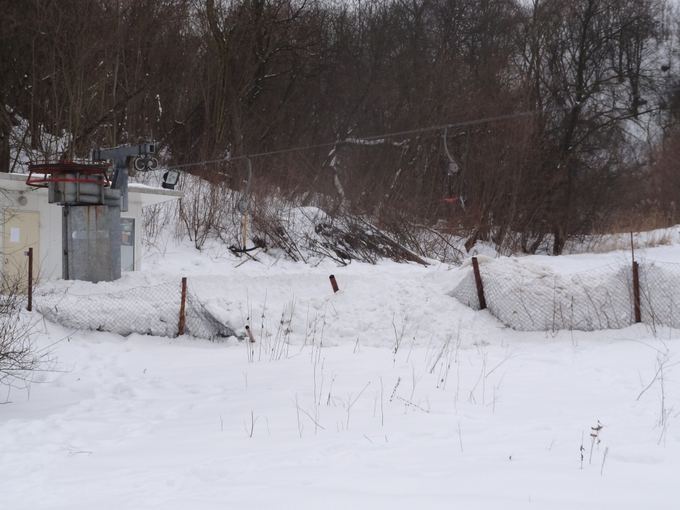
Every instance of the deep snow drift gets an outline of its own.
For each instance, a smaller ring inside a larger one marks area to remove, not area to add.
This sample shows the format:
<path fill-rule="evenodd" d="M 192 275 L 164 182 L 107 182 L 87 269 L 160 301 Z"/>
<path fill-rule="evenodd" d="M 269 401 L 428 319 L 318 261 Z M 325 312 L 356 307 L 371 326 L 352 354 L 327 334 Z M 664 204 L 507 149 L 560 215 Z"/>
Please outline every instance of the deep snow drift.
<path fill-rule="evenodd" d="M 148 254 L 146 272 L 128 275 L 117 284 L 121 290 L 174 282 L 184 275 L 206 309 L 240 334 L 247 323 L 255 332 L 255 345 L 232 338 L 215 342 L 186 337 L 176 339 L 78 330 L 42 321 L 38 314 L 25 314 L 38 322 L 37 346 L 51 346 L 53 363 L 29 389 L 6 389 L 0 412 L 0 486 L 4 508 L 27 509 L 346 508 L 565 508 L 674 508 L 677 504 L 677 473 L 680 467 L 680 395 L 677 389 L 679 347 L 677 330 L 641 325 L 608 331 L 517 332 L 502 325 L 489 312 L 476 312 L 448 294 L 470 273 L 468 268 L 387 263 L 338 267 L 326 261 L 314 267 L 259 254 L 260 262 L 238 260 L 215 245 L 202 253 L 170 243 Z M 625 253 L 556 258 L 530 257 L 520 262 L 549 267 L 567 279 L 569 274 L 619 264 Z M 680 259 L 680 246 L 647 250 L 644 257 L 671 262 Z M 82 305 L 104 286 L 78 285 Z M 333 295 L 327 278 L 334 272 L 342 291 Z M 600 422 L 604 427 L 591 439 L 591 429 Z"/>

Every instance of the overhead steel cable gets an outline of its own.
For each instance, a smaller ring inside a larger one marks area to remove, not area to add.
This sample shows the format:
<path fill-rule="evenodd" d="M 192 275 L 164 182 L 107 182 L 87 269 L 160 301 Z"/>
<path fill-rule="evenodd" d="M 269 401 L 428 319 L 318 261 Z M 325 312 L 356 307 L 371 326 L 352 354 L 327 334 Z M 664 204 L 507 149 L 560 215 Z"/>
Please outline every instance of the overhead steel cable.
<path fill-rule="evenodd" d="M 542 114 L 570 111 L 576 106 L 572 105 L 567 107 L 552 108 L 540 110 L 531 110 L 450 123 L 366 136 L 348 136 L 344 139 L 340 139 L 335 141 L 280 149 L 262 152 L 238 155 L 215 159 L 171 165 L 165 168 L 169 170 L 178 170 L 198 166 L 259 158 L 323 148 L 331 148 L 339 145 L 346 144 L 376 141 L 391 138 L 400 137 L 423 133 L 453 129 L 500 122 Z M 655 108 L 639 113 L 642 114 L 651 113 L 661 108 Z"/>
<path fill-rule="evenodd" d="M 322 148 L 330 148 L 345 143 L 349 143 L 353 140 L 360 142 L 366 142 L 411 135 L 448 129 L 467 127 L 477 125 L 504 121 L 522 117 L 527 117 L 543 113 L 548 113 L 552 111 L 565 111 L 572 107 L 550 110 L 536 110 L 520 112 L 459 122 L 385 133 L 375 135 L 350 137 L 332 142 L 328 142 L 255 153 L 227 157 L 173 165 L 166 167 L 169 171 L 211 164 L 237 161 L 304 151 Z"/>

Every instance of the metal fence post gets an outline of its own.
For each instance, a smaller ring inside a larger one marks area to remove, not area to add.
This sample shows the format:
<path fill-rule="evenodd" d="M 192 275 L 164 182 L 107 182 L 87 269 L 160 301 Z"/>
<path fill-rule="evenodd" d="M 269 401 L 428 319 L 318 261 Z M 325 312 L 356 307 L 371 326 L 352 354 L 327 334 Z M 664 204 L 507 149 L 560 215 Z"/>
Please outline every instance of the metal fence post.
<path fill-rule="evenodd" d="M 255 339 L 251 329 L 248 324 L 247 326 L 246 324 L 245 329 L 250 342 L 254 344 L 256 340 Z"/>
<path fill-rule="evenodd" d="M 640 290 L 639 273 L 639 267 L 638 263 L 635 259 L 635 250 L 633 233 L 631 230 L 630 237 L 633 279 L 633 297 L 634 315 L 635 323 L 640 323 L 641 321 Z"/>
<path fill-rule="evenodd" d="M 28 260 L 28 269 L 27 292 L 27 310 L 32 312 L 32 305 L 33 283 L 33 248 L 29 247 L 26 253 Z"/>
<path fill-rule="evenodd" d="M 480 310 L 483 310 L 487 307 L 485 298 L 483 285 L 479 268 L 477 257 L 472 257 L 472 261 L 473 269 L 479 302 Z"/>
<path fill-rule="evenodd" d="M 329 278 L 332 288 L 334 293 L 337 293 L 339 291 L 339 287 L 338 286 L 337 281 L 334 275 L 330 275 Z"/>
<path fill-rule="evenodd" d="M 641 323 L 641 312 L 640 293 L 639 270 L 639 265 L 637 261 L 633 261 L 633 286 L 634 308 L 635 323 Z"/>
<path fill-rule="evenodd" d="M 187 278 L 183 277 L 181 281 L 181 299 L 179 315 L 178 330 L 178 336 L 184 335 L 185 331 L 185 327 L 186 317 L 185 312 L 187 292 Z"/>

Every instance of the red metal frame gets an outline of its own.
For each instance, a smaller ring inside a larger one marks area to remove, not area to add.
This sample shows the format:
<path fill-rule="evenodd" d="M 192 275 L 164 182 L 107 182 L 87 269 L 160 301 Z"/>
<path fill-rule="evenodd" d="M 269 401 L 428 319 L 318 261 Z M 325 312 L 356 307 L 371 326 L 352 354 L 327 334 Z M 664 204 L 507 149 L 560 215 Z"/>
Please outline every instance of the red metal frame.
<path fill-rule="evenodd" d="M 27 186 L 38 187 L 47 187 L 50 182 L 91 183 L 100 184 L 102 181 L 91 176 L 104 176 L 104 187 L 110 186 L 110 181 L 107 174 L 110 164 L 106 163 L 94 163 L 61 162 L 59 163 L 49 163 L 33 164 L 29 165 L 29 173 L 26 182 Z M 63 177 L 66 174 L 79 174 L 89 176 L 84 178 Z"/>

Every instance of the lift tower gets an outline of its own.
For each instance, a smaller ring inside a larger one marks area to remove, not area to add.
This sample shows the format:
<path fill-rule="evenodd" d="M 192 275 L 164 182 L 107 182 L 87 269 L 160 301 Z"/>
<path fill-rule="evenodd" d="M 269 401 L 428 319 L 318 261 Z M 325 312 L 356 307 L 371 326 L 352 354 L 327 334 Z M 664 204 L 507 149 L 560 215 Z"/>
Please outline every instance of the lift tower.
<path fill-rule="evenodd" d="M 93 282 L 117 280 L 121 275 L 121 211 L 128 211 L 128 175 L 130 167 L 142 171 L 157 167 L 158 163 L 154 157 L 155 143 L 145 143 L 137 145 L 95 150 L 92 155 L 93 163 L 64 162 L 30 165 L 27 186 L 48 187 L 48 202 L 62 205 L 62 278 L 69 280 L 83 280 Z M 113 164 L 113 174 L 109 178 L 109 170 Z"/>

